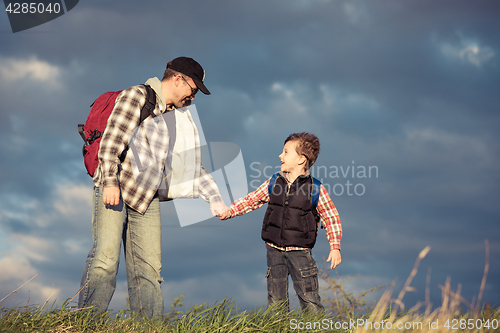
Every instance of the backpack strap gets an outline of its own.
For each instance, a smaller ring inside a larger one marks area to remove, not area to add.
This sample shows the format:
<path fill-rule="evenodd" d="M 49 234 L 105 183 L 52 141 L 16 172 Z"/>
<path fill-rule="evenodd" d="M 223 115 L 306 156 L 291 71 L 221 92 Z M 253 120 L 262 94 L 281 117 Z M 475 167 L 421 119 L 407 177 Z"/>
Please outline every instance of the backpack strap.
<path fill-rule="evenodd" d="M 311 209 L 314 210 L 315 210 L 319 200 L 320 191 L 321 187 L 321 182 L 317 179 L 313 177 L 311 177 L 312 179 L 312 183 L 311 202 Z"/>
<path fill-rule="evenodd" d="M 152 88 L 148 85 L 142 85 L 146 88 L 147 94 L 146 101 L 141 110 L 141 115 L 140 119 L 139 124 L 143 122 L 149 115 L 153 118 L 156 116 L 153 111 L 154 111 L 156 104 L 156 94 Z"/>
<path fill-rule="evenodd" d="M 311 210 L 315 218 L 318 223 L 320 222 L 320 218 L 316 208 L 319 200 L 319 198 L 321 187 L 321 182 L 317 179 L 311 176 L 312 180 L 311 197 Z M 323 228 L 323 224 L 321 224 L 321 228 Z"/>
<path fill-rule="evenodd" d="M 157 116 L 153 112 L 156 106 L 156 94 L 153 89 L 153 88 L 148 85 L 143 85 L 145 88 L 147 93 L 145 105 L 144 103 L 143 107 L 142 105 L 140 118 L 137 126 L 139 126 L 144 120 L 150 116 L 153 118 Z M 120 161 L 124 160 L 129 148 L 128 144 L 127 146 L 124 150 L 120 156 Z"/>
<path fill-rule="evenodd" d="M 87 141 L 85 137 L 84 126 L 84 124 L 78 124 L 78 131 L 82 138 L 85 143 L 87 143 Z"/>
<path fill-rule="evenodd" d="M 277 178 L 278 178 L 279 174 L 280 173 L 275 173 L 271 178 L 268 187 L 268 192 L 269 198 L 272 192 Z"/>

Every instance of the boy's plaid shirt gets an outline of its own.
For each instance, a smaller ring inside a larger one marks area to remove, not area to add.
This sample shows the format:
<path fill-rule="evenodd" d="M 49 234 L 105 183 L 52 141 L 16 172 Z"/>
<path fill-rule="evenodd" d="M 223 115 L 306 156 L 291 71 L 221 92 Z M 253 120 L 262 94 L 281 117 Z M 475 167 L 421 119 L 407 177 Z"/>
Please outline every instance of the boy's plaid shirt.
<path fill-rule="evenodd" d="M 119 186 L 123 202 L 143 215 L 157 192 L 157 186 L 146 186 L 149 188 L 139 188 L 136 183 L 130 163 L 130 158 L 128 153 L 122 163 L 119 158 L 127 146 L 132 134 L 139 124 L 141 107 L 146 101 L 147 92 L 144 86 L 140 85 L 126 89 L 117 97 L 114 108 L 109 118 L 101 140 L 99 151 L 99 164 L 93 177 L 94 185 L 100 187 Z M 199 194 L 203 199 L 211 204 L 223 201 L 216 183 L 212 176 L 201 166 Z M 157 149 L 169 149 L 168 132 L 167 135 L 157 135 L 149 136 L 142 140 Z M 166 112 L 166 105 L 162 105 L 157 95 L 154 114 L 158 116 Z M 164 167 L 164 161 L 162 161 L 162 171 Z M 140 125 L 144 126 L 145 122 Z"/>
<path fill-rule="evenodd" d="M 321 219 L 321 221 L 325 229 L 327 239 L 330 245 L 330 250 L 340 250 L 340 243 L 342 236 L 342 231 L 341 222 L 336 208 L 324 186 L 321 184 L 320 194 L 317 206 L 317 211 Z M 237 200 L 231 205 L 230 209 L 231 217 L 242 215 L 259 208 L 270 200 L 268 189 L 270 179 L 268 179 L 254 191 L 248 194 L 244 197 Z M 302 250 L 305 248 L 297 247 L 290 247 L 282 248 L 270 243 L 266 244 L 283 251 Z"/>

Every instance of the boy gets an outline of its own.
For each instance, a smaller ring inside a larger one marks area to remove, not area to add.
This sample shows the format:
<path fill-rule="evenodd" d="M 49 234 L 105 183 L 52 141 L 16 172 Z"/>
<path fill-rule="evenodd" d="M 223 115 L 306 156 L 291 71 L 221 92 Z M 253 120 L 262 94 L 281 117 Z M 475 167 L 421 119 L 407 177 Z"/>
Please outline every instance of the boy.
<path fill-rule="evenodd" d="M 279 156 L 281 163 L 281 169 L 270 194 L 269 185 L 272 178 L 268 180 L 253 192 L 235 201 L 228 210 L 218 217 L 223 220 L 247 213 L 260 207 L 265 203 L 269 203 L 263 222 L 262 239 L 266 242 L 268 267 L 267 274 L 268 305 L 278 302 L 283 302 L 285 309 L 289 310 L 288 291 L 288 275 L 290 274 L 302 308 L 308 311 L 318 312 L 323 309 L 318 291 L 318 269 L 315 261 L 310 254 L 315 243 L 319 224 L 311 207 L 311 203 L 313 183 L 309 168 L 313 165 L 317 158 L 320 146 L 318 138 L 312 134 L 303 132 L 290 134 L 285 141 L 283 151 Z M 330 252 L 327 260 L 332 270 L 341 262 L 340 245 L 342 234 L 341 224 L 338 213 L 325 188 L 321 184 L 319 198 L 316 209 L 326 231 L 326 235 L 330 245 Z"/>

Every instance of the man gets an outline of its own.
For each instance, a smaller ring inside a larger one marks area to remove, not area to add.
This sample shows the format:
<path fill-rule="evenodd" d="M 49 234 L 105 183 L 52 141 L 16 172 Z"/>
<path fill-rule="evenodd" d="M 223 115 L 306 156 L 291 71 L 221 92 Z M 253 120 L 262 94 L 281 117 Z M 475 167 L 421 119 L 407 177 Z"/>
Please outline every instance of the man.
<path fill-rule="evenodd" d="M 79 299 L 79 307 L 92 306 L 101 312 L 107 309 L 115 289 L 122 239 L 124 244 L 130 308 L 134 312 L 145 317 L 161 318 L 163 311 L 163 298 L 160 286 L 162 279 L 160 275 L 161 265 L 161 227 L 159 202 L 173 198 L 189 197 L 194 198 L 200 196 L 209 203 L 213 215 L 218 215 L 226 209 L 214 179 L 201 165 L 199 155 L 199 139 L 196 127 L 187 108 L 200 90 L 207 95 L 211 94 L 204 84 L 204 70 L 195 60 L 185 57 L 179 57 L 169 62 L 161 81 L 155 77 L 145 82 L 156 92 L 155 118 L 150 117 L 140 123 L 141 108 L 146 102 L 147 91 L 145 86 L 141 85 L 126 89 L 118 96 L 102 137 L 98 154 L 99 164 L 94 175 L 93 215 L 92 222 L 93 246 L 87 258 L 82 278 Z M 172 164 L 172 154 L 178 159 Z"/>

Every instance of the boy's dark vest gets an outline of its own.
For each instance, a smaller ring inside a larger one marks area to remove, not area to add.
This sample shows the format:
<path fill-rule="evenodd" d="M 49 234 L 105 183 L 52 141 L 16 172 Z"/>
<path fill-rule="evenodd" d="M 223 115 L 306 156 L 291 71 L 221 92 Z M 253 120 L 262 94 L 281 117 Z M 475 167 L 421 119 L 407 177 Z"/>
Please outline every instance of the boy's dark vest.
<path fill-rule="evenodd" d="M 262 232 L 262 240 L 272 243 L 280 247 L 289 247 L 291 246 L 309 248 L 313 248 L 316 241 L 318 224 L 314 215 L 311 209 L 311 201 L 312 179 L 310 176 L 299 176 L 290 187 L 289 191 L 287 188 L 287 181 L 280 175 L 276 180 L 272 193 L 269 193 L 270 199 L 263 223 Z"/>

